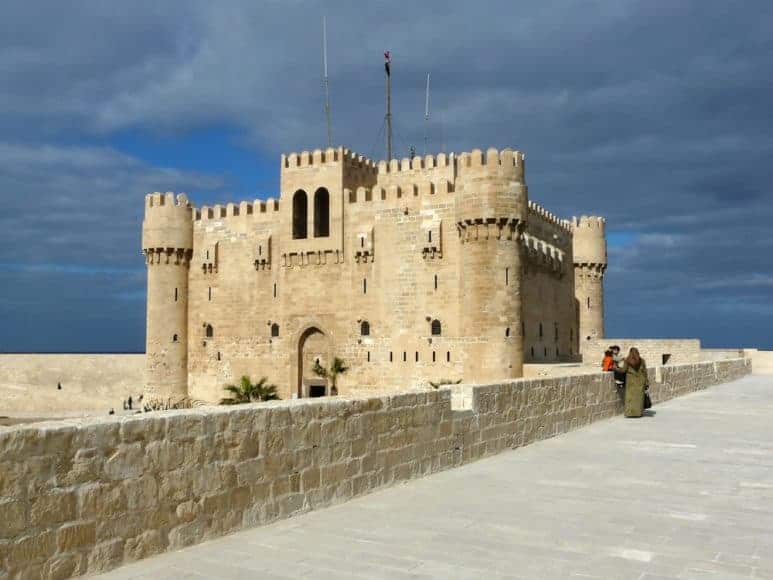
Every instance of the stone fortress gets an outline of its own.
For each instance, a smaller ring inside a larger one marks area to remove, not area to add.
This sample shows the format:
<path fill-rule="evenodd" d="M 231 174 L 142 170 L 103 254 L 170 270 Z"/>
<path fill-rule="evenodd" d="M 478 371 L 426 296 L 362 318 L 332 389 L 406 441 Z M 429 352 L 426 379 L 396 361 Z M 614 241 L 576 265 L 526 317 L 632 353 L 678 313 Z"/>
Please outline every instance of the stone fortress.
<path fill-rule="evenodd" d="M 604 219 L 600 217 L 559 218 L 529 199 L 525 176 L 525 156 L 516 150 L 492 150 L 375 162 L 341 147 L 281 156 L 280 198 L 196 208 L 182 195 L 155 193 L 146 196 L 142 246 L 148 267 L 146 396 L 158 399 L 191 398 L 211 402 L 219 400 L 225 386 L 245 375 L 277 384 L 282 398 L 330 395 L 330 387 L 311 370 L 317 360 L 325 367 L 337 356 L 351 368 L 338 382 L 339 394 L 401 390 L 443 380 L 476 383 L 521 377 L 524 363 L 578 361 L 582 341 L 600 339 L 604 334 L 603 278 L 607 262 Z"/>

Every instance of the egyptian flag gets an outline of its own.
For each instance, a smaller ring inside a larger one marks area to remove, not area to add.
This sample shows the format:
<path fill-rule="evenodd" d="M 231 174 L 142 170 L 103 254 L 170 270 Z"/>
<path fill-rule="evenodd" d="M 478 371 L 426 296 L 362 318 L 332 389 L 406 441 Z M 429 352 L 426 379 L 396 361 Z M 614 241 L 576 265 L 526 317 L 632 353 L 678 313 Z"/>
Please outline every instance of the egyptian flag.
<path fill-rule="evenodd" d="M 385 51 L 384 54 L 385 62 L 385 66 L 386 76 L 390 76 L 391 55 L 391 51 Z"/>

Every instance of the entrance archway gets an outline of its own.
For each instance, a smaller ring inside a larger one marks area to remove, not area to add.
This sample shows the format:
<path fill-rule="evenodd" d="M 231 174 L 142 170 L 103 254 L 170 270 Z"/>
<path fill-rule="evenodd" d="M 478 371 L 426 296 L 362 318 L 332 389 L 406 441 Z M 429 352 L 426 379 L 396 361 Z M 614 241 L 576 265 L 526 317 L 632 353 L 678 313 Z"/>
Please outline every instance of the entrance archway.
<path fill-rule="evenodd" d="M 329 368 L 331 358 L 329 337 L 317 327 L 308 328 L 301 336 L 298 345 L 298 375 L 297 394 L 298 398 L 313 396 L 321 396 L 328 395 L 327 380 L 316 375 L 313 371 L 316 361 L 324 368 Z"/>

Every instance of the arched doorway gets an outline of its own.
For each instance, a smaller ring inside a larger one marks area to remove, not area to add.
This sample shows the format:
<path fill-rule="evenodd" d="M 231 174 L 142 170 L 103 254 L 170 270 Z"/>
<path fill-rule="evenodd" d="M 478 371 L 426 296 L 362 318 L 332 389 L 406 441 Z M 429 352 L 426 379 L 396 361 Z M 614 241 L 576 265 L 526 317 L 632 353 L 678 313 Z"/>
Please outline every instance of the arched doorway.
<path fill-rule="evenodd" d="M 324 368 L 328 368 L 331 360 L 330 343 L 329 337 L 318 328 L 313 327 L 306 330 L 300 337 L 298 348 L 298 378 L 297 393 L 299 398 L 306 397 L 323 396 L 328 395 L 327 381 L 313 372 L 316 361 Z"/>

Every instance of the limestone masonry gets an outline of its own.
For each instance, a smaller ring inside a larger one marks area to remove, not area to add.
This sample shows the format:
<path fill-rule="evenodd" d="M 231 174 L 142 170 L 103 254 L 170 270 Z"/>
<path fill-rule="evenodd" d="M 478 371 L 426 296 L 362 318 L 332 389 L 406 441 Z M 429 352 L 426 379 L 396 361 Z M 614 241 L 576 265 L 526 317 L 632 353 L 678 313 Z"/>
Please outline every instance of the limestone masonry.
<path fill-rule="evenodd" d="M 327 367 L 334 357 L 341 357 L 352 369 L 338 380 L 338 392 L 397 391 L 443 379 L 476 383 L 521 377 L 523 362 L 579 361 L 580 342 L 604 337 L 603 278 L 607 262 L 604 219 L 596 216 L 562 220 L 528 199 L 523 153 L 506 149 L 375 162 L 341 148 L 281 156 L 281 198 L 195 209 L 183 194 L 157 193 L 146 196 L 142 246 L 148 269 L 146 394 L 154 398 L 219 400 L 223 386 L 247 375 L 278 384 L 282 398 L 331 395 L 329 385 L 311 372 L 315 361 Z"/>

